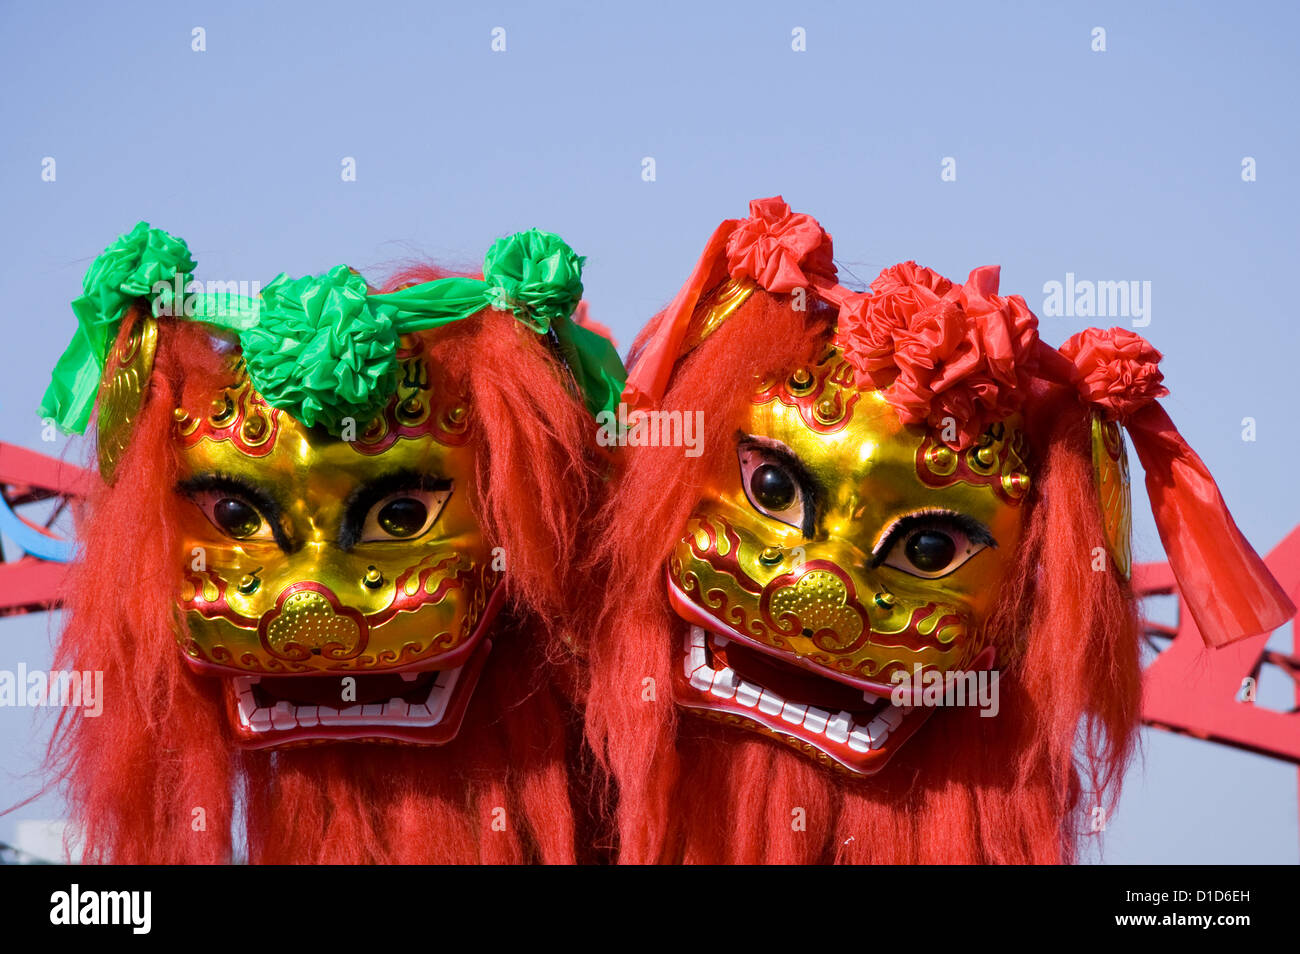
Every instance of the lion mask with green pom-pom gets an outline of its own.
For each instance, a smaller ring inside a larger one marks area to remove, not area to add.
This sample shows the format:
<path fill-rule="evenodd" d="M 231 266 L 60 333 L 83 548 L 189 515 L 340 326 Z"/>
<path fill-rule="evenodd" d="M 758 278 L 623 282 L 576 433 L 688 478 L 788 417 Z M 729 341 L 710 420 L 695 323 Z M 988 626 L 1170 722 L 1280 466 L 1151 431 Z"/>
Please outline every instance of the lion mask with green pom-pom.
<path fill-rule="evenodd" d="M 622 388 L 621 366 L 610 342 L 571 318 L 582 294 L 582 259 L 555 235 L 534 230 L 502 238 L 487 253 L 483 279 L 455 275 L 373 295 L 362 276 L 342 264 L 319 276 L 274 278 L 255 299 L 203 294 L 190 283 L 194 263 L 183 243 L 142 223 L 94 262 L 76 304 L 79 332 L 61 360 L 41 411 L 68 430 L 84 429 L 98 400 L 99 455 L 104 479 L 129 493 L 138 472 L 122 469 L 133 435 L 149 444 L 126 467 L 162 468 L 159 420 L 145 398 L 167 399 L 168 447 L 175 452 L 177 495 L 193 503 L 175 509 L 176 549 L 183 577 L 177 598 L 186 623 L 174 633 L 186 663 L 199 674 L 222 678 L 234 737 L 241 746 L 258 748 L 341 739 L 377 739 L 435 746 L 455 738 L 489 649 L 493 615 L 511 594 L 537 613 L 553 609 L 523 584 L 530 555 L 495 519 L 485 519 L 484 501 L 508 496 L 482 482 L 483 464 L 507 427 L 478 417 L 479 382 L 509 373 L 486 354 L 513 325 L 532 359 L 512 366 L 549 410 L 571 395 L 566 416 L 610 407 Z M 189 385 L 191 347 L 211 347 L 230 375 Z M 527 467 L 545 469 L 554 487 L 578 445 L 572 439 L 548 466 L 523 453 Z M 356 699 L 326 698 L 336 680 L 298 679 L 328 674 L 353 678 Z M 182 323 L 209 329 L 180 345 Z M 184 377 L 185 401 L 167 388 Z M 510 581 L 498 550 L 511 552 Z M 543 382 L 537 375 L 553 367 L 557 379 Z"/>

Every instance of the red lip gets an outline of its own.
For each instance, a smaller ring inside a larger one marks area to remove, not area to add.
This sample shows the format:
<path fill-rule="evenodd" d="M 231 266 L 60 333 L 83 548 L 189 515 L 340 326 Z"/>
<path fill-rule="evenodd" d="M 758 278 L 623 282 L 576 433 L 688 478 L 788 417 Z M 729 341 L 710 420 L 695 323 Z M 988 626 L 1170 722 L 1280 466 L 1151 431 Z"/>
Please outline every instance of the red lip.
<path fill-rule="evenodd" d="M 251 749 L 346 740 L 386 741 L 439 746 L 455 739 L 492 646 L 488 631 L 504 600 L 504 586 L 495 587 L 473 632 L 466 641 L 449 651 L 405 666 L 365 670 L 340 668 L 293 674 L 242 670 L 203 661 L 182 653 L 182 657 L 197 675 L 222 678 L 228 719 L 238 746 Z M 355 680 L 355 702 L 340 699 L 340 680 L 345 677 Z"/>
<path fill-rule="evenodd" d="M 410 704 L 397 697 L 386 703 L 355 704 L 346 706 L 302 705 L 280 700 L 272 707 L 249 701 L 256 687 L 254 675 L 225 680 L 226 709 L 238 744 L 243 748 L 257 749 L 304 743 L 357 740 L 402 742 L 425 745 L 443 745 L 453 740 L 458 733 L 493 643 L 488 639 L 479 640 L 471 658 L 461 666 L 428 672 L 434 676 L 425 703 Z M 388 678 L 389 673 L 335 673 L 305 676 L 283 677 L 283 681 L 337 679 L 346 676 L 357 679 L 358 698 L 365 697 L 365 679 Z"/>
<path fill-rule="evenodd" d="M 728 724 L 739 724 L 791 746 L 853 777 L 879 773 L 897 750 L 922 726 L 934 708 L 912 703 L 910 682 L 898 686 L 830 672 L 815 663 L 769 646 L 736 631 L 687 598 L 669 576 L 668 582 L 670 605 L 690 625 L 682 646 L 682 663 L 673 670 L 674 701 L 692 713 Z M 972 663 L 972 670 L 992 668 L 995 656 L 990 646 Z"/>
<path fill-rule="evenodd" d="M 693 626 L 684 635 L 682 665 L 675 667 L 673 681 L 674 701 L 695 714 L 729 724 L 738 724 L 792 746 L 805 754 L 814 751 L 819 761 L 853 776 L 870 776 L 880 771 L 896 751 L 929 717 L 931 709 L 894 706 L 888 699 L 859 700 L 859 709 L 823 710 L 799 698 L 783 696 L 770 687 L 751 682 L 738 667 L 743 664 L 737 657 L 734 669 L 722 661 L 722 653 L 711 653 L 708 649 L 719 637 Z"/>

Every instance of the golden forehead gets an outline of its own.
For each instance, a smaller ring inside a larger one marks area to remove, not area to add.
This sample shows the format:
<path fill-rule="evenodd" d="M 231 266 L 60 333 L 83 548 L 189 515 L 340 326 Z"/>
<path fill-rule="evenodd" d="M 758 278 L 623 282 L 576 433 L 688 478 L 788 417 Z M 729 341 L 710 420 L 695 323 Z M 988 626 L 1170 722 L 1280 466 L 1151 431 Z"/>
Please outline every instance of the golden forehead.
<path fill-rule="evenodd" d="M 958 453 L 923 428 L 905 426 L 881 391 L 854 387 L 853 370 L 835 350 L 815 367 L 798 369 L 779 381 L 766 382 L 753 399 L 745 428 L 748 433 L 784 444 L 800 459 L 825 492 L 825 527 L 831 532 L 848 531 L 849 525 L 873 525 L 927 508 L 954 510 L 990 524 L 999 522 L 999 514 L 1016 509 L 1029 485 L 1023 438 L 1015 417 L 993 426 L 978 445 Z"/>
<path fill-rule="evenodd" d="M 307 428 L 284 412 L 273 409 L 267 414 L 268 422 L 260 427 L 266 437 L 251 444 L 243 433 L 204 428 L 185 434 L 181 429 L 188 421 L 177 428 L 181 457 L 190 472 L 213 471 L 254 478 L 261 482 L 294 482 L 309 473 L 334 476 L 342 482 L 354 482 L 392 471 L 406 470 L 451 476 L 450 471 L 466 471 L 471 467 L 473 451 L 467 444 L 451 445 L 442 443 L 430 432 L 397 437 L 381 449 L 363 450 L 359 443 L 335 437 L 318 428 Z"/>
<path fill-rule="evenodd" d="M 225 465 L 237 472 L 289 473 L 309 466 L 361 473 L 408 468 L 428 470 L 427 463 L 446 458 L 469 457 L 470 411 L 466 401 L 435 387 L 428 362 L 417 348 L 399 352 L 396 390 L 386 405 L 371 421 L 346 422 L 340 434 L 333 434 L 320 427 L 308 427 L 283 410 L 270 406 L 253 385 L 239 359 L 233 359 L 234 383 L 215 394 L 205 414 L 191 415 L 178 408 L 174 435 L 184 459 L 194 467 Z"/>

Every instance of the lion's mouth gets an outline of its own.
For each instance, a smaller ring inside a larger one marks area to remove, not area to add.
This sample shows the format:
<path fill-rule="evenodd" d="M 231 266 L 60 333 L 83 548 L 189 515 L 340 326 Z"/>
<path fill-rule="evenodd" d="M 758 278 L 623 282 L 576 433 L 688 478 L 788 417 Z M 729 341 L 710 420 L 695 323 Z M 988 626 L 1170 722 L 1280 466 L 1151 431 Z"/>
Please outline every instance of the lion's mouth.
<path fill-rule="evenodd" d="M 731 640 L 726 636 L 692 624 L 683 637 L 683 664 L 675 671 L 674 690 L 678 704 L 718 721 L 736 722 L 804 750 L 810 747 L 855 775 L 874 775 L 927 718 L 930 710 L 922 706 L 896 705 L 888 697 L 847 685 L 788 664 L 773 655 Z"/>
<path fill-rule="evenodd" d="M 465 662 L 453 668 L 383 673 L 342 673 L 281 676 L 235 676 L 224 678 L 228 715 L 240 746 L 247 748 L 262 748 L 303 742 L 360 740 L 404 742 L 427 745 L 443 745 L 456 737 L 492 644 L 483 637 Z"/>

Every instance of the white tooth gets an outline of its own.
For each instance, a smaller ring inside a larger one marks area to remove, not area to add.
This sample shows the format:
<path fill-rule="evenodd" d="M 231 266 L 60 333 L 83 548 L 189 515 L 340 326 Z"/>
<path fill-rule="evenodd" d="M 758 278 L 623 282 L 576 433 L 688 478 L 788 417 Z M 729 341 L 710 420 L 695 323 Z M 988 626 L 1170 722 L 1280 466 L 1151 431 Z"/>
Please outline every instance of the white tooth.
<path fill-rule="evenodd" d="M 721 649 L 729 645 L 730 641 L 727 637 L 716 634 L 711 634 L 712 645 L 717 648 Z"/>
<path fill-rule="evenodd" d="M 277 703 L 271 711 L 272 725 L 276 730 L 294 728 L 297 724 L 293 711 L 293 707 L 287 702 L 282 701 Z"/>
<path fill-rule="evenodd" d="M 842 710 L 829 720 L 825 731 L 828 738 L 838 743 L 847 741 L 852 723 L 851 715 L 846 711 Z"/>
<path fill-rule="evenodd" d="M 451 669 L 440 670 L 435 680 L 435 685 L 440 689 L 445 689 L 455 685 L 465 664 Z"/>
<path fill-rule="evenodd" d="M 785 704 L 785 700 L 770 689 L 764 689 L 760 698 L 758 705 L 759 711 L 767 714 L 774 715 L 781 712 Z"/>
<path fill-rule="evenodd" d="M 408 718 L 413 721 L 426 722 L 430 717 L 430 711 L 428 707 L 424 705 L 413 705 L 409 707 Z"/>
<path fill-rule="evenodd" d="M 731 699 L 736 693 L 736 672 L 732 669 L 726 668 L 716 672 L 710 693 L 723 699 Z"/>
<path fill-rule="evenodd" d="M 420 677 L 421 673 L 414 671 L 404 671 L 399 674 L 404 681 L 409 682 L 414 682 Z"/>
<path fill-rule="evenodd" d="M 400 717 L 404 718 L 407 714 L 409 708 L 408 704 L 399 698 L 392 698 L 385 708 L 384 713 L 385 717 Z"/>
<path fill-rule="evenodd" d="M 256 731 L 265 731 L 271 727 L 272 718 L 270 709 L 266 708 L 259 708 L 252 712 L 249 720 L 252 728 Z"/>
<path fill-rule="evenodd" d="M 825 730 L 829 716 L 829 712 L 813 707 L 809 707 L 804 722 L 804 727 L 815 733 L 820 734 Z"/>
<path fill-rule="evenodd" d="M 878 749 L 883 745 L 890 732 L 890 728 L 886 723 L 883 718 L 877 718 L 868 725 L 867 730 L 870 734 L 872 739 L 871 746 L 872 749 Z"/>
<path fill-rule="evenodd" d="M 442 678 L 446 683 L 437 690 L 437 699 L 432 693 L 426 703 L 432 725 L 440 722 L 445 712 L 461 673 L 465 667 L 461 666 L 451 670 L 446 670 Z"/>
<path fill-rule="evenodd" d="M 848 744 L 853 751 L 860 752 L 864 752 L 868 751 L 872 744 L 871 725 L 863 727 L 855 727 L 849 736 Z"/>
<path fill-rule="evenodd" d="M 383 715 L 385 707 L 383 704 L 368 704 L 363 706 L 362 713 L 363 717 L 373 717 Z"/>
<path fill-rule="evenodd" d="M 807 709 L 807 705 L 797 705 L 791 702 L 787 702 L 781 713 L 782 719 L 796 726 L 801 725 L 804 719 Z"/>
<path fill-rule="evenodd" d="M 359 705 L 355 705 L 348 708 L 341 710 L 339 722 L 346 724 L 354 724 L 362 719 L 363 713 L 363 707 Z"/>
<path fill-rule="evenodd" d="M 890 699 L 864 690 L 863 695 L 864 701 L 868 703 L 867 712 L 877 712 L 892 706 Z"/>
<path fill-rule="evenodd" d="M 904 713 L 899 706 L 890 706 L 880 715 L 879 719 L 885 723 L 891 731 L 899 726 L 905 717 Z"/>
<path fill-rule="evenodd" d="M 315 706 L 305 706 L 297 708 L 296 715 L 298 724 L 303 727 L 312 727 L 319 724 L 319 707 Z"/>
<path fill-rule="evenodd" d="M 736 701 L 742 705 L 748 707 L 752 707 L 757 703 L 762 692 L 761 688 L 753 685 L 742 680 L 739 685 L 736 692 Z"/>
<path fill-rule="evenodd" d="M 697 669 L 709 661 L 705 653 L 705 631 L 697 626 L 692 626 L 689 637 L 686 641 L 686 678 L 692 677 Z"/>
<path fill-rule="evenodd" d="M 694 670 L 690 677 L 690 685 L 700 691 L 706 692 L 711 690 L 714 672 L 702 663 L 699 667 Z"/>
<path fill-rule="evenodd" d="M 684 649 L 685 653 L 683 667 L 684 665 L 684 675 L 689 680 L 698 667 L 695 661 L 695 650 L 691 645 L 689 635 L 686 639 Z"/>
<path fill-rule="evenodd" d="M 241 726 L 245 727 L 249 726 L 249 716 L 255 707 L 253 705 L 251 695 L 247 696 L 240 696 L 237 706 L 237 711 Z"/>

